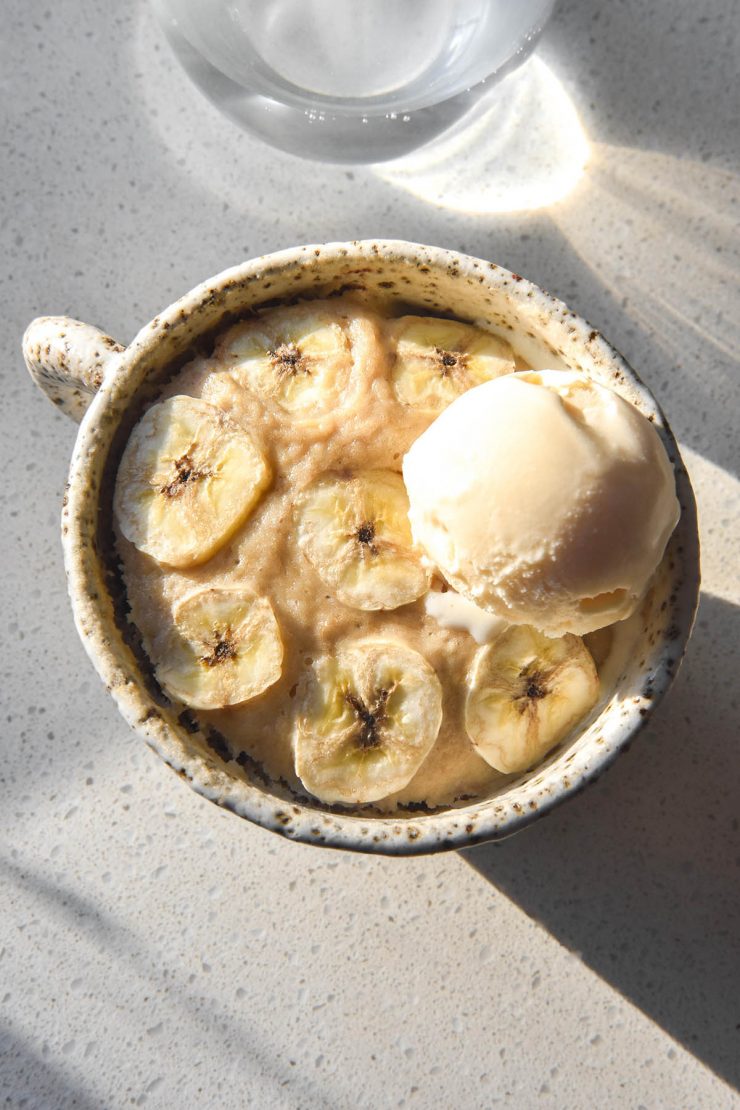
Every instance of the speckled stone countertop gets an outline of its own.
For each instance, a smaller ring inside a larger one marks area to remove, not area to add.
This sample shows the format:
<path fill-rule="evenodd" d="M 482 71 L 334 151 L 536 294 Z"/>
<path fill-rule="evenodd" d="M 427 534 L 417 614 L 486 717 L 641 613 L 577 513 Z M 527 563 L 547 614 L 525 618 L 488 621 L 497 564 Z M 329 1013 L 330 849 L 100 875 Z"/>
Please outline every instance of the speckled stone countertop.
<path fill-rule="evenodd" d="M 722 1108 L 740 1106 L 740 755 L 738 722 L 740 493 L 739 472 L 737 15 L 734 0 L 563 1 L 535 57 L 517 77 L 518 104 L 527 108 L 528 144 L 500 128 L 501 102 L 471 144 L 398 168 L 311 167 L 261 146 L 220 118 L 180 73 L 144 4 L 7 1 L 4 8 L 0 226 L 3 315 L 2 566 L 4 669 L 1 789 L 0 1094 L 4 1106 L 44 1108 L 156 1107 L 363 1108 L 392 1107 Z M 290 844 L 222 812 L 185 788 L 127 728 L 93 672 L 73 627 L 61 561 L 58 514 L 75 428 L 35 391 L 21 363 L 20 336 L 31 316 L 71 313 L 125 342 L 157 311 L 202 279 L 249 256 L 302 242 L 364 237 L 405 238 L 467 251 L 519 271 L 563 298 L 620 348 L 661 401 L 685 452 L 698 498 L 703 542 L 703 592 L 696 629 L 680 677 L 655 719 L 604 779 L 547 819 L 499 846 L 412 860 L 375 859 Z"/>

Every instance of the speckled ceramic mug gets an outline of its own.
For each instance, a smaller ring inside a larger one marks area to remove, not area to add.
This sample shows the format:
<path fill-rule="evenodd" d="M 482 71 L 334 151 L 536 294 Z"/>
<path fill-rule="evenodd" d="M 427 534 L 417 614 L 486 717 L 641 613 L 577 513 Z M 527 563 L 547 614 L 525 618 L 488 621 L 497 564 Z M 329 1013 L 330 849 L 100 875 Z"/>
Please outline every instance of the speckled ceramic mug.
<path fill-rule="evenodd" d="M 61 519 L 65 562 L 76 625 L 91 659 L 126 720 L 200 794 L 246 818 L 295 840 L 361 851 L 403 854 L 458 848 L 512 834 L 594 780 L 633 739 L 673 680 L 692 626 L 699 586 L 698 536 L 693 492 L 674 439 L 654 399 L 614 348 L 573 311 L 532 283 L 496 265 L 456 253 L 400 241 L 368 241 L 294 248 L 246 262 L 196 287 L 146 325 L 126 349 L 93 327 L 65 318 L 39 318 L 28 327 L 22 348 L 29 372 L 54 403 L 80 422 Z M 194 346 L 248 310 L 301 296 L 325 296 L 349 289 L 396 295 L 405 304 L 445 313 L 511 334 L 517 350 L 533 368 L 573 368 L 616 390 L 654 422 L 673 464 L 682 515 L 642 608 L 642 622 L 617 685 L 582 728 L 532 771 L 507 781 L 487 799 L 430 812 L 406 812 L 388 816 L 324 805 L 269 780 L 260 765 L 231 758 L 218 737 L 199 727 L 193 715 L 170 703 L 155 681 L 152 669 L 130 636 L 124 590 L 112 554 L 111 493 L 118 463 L 130 429 L 163 383 L 186 361 Z"/>

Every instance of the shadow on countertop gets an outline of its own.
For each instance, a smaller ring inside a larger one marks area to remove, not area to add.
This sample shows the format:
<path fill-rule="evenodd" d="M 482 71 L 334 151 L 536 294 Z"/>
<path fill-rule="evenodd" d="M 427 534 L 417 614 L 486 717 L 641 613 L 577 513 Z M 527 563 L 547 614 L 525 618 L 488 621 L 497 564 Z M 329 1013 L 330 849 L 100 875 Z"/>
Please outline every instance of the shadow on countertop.
<path fill-rule="evenodd" d="M 603 978 L 721 1077 L 736 1087 L 740 1084 L 740 750 L 738 728 L 738 659 L 740 640 L 740 608 L 704 593 L 687 660 L 671 694 L 631 750 L 598 786 L 520 835 L 498 845 L 485 845 L 462 852 L 463 858 Z"/>
<path fill-rule="evenodd" d="M 73 1107 L 77 1110 L 96 1110 L 100 1105 L 97 1099 L 86 1092 L 71 1070 L 67 1073 L 56 1061 L 47 1059 L 22 1036 L 9 1028 L 0 1026 L 0 1057 L 3 1061 L 3 1092 L 7 1106 L 21 1106 Z"/>
<path fill-rule="evenodd" d="M 558 0 L 551 22 L 546 29 L 540 52 L 557 64 L 557 70 L 576 91 L 588 130 L 598 129 L 600 141 L 642 148 L 736 167 L 740 127 L 735 80 L 737 64 L 736 32 L 737 10 L 733 4 L 702 0 L 688 5 L 662 0 L 647 6 L 638 0 Z"/>

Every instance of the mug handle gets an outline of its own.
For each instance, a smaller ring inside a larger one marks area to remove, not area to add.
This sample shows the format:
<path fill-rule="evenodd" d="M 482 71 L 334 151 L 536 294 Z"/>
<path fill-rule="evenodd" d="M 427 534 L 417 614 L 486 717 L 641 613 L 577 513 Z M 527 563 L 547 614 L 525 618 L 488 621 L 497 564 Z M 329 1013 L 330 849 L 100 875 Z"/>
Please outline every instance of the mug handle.
<path fill-rule="evenodd" d="M 79 423 L 106 375 L 110 372 L 125 348 L 96 327 L 68 317 L 40 317 L 32 320 L 23 337 L 22 347 L 25 363 L 34 382 L 61 411 Z"/>

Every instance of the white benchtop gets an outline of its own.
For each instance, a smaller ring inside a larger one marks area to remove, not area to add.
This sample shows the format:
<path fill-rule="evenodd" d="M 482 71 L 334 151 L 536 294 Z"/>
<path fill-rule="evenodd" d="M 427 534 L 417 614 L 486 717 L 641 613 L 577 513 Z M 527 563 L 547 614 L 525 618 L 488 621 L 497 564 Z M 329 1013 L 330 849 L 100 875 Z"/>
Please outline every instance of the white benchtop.
<path fill-rule="evenodd" d="M 734 0 L 626 0 L 609 4 L 564 0 L 520 86 L 531 99 L 531 140 L 503 140 L 493 127 L 445 165 L 410 170 L 311 166 L 259 145 L 220 117 L 177 68 L 144 3 L 6 0 L 2 46 L 0 250 L 4 401 L 1 555 L 4 633 L 0 791 L 2 911 L 0 915 L 0 1102 L 15 1107 L 370 1108 L 398 1107 L 721 1108 L 740 1105 L 740 747 L 738 743 L 739 501 L 737 12 Z M 20 336 L 34 314 L 68 314 L 96 323 L 125 343 L 156 312 L 200 280 L 244 258 L 297 243 L 364 237 L 404 238 L 461 249 L 508 266 L 561 296 L 616 344 L 658 396 L 684 449 L 699 501 L 703 542 L 703 597 L 687 659 L 670 696 L 631 749 L 600 782 L 543 821 L 499 846 L 412 860 L 368 858 L 291 844 L 229 815 L 194 795 L 129 731 L 94 673 L 75 632 L 65 590 L 57 518 L 75 429 L 33 389 L 20 359 Z M 527 211 L 512 211 L 529 157 L 534 183 Z"/>

